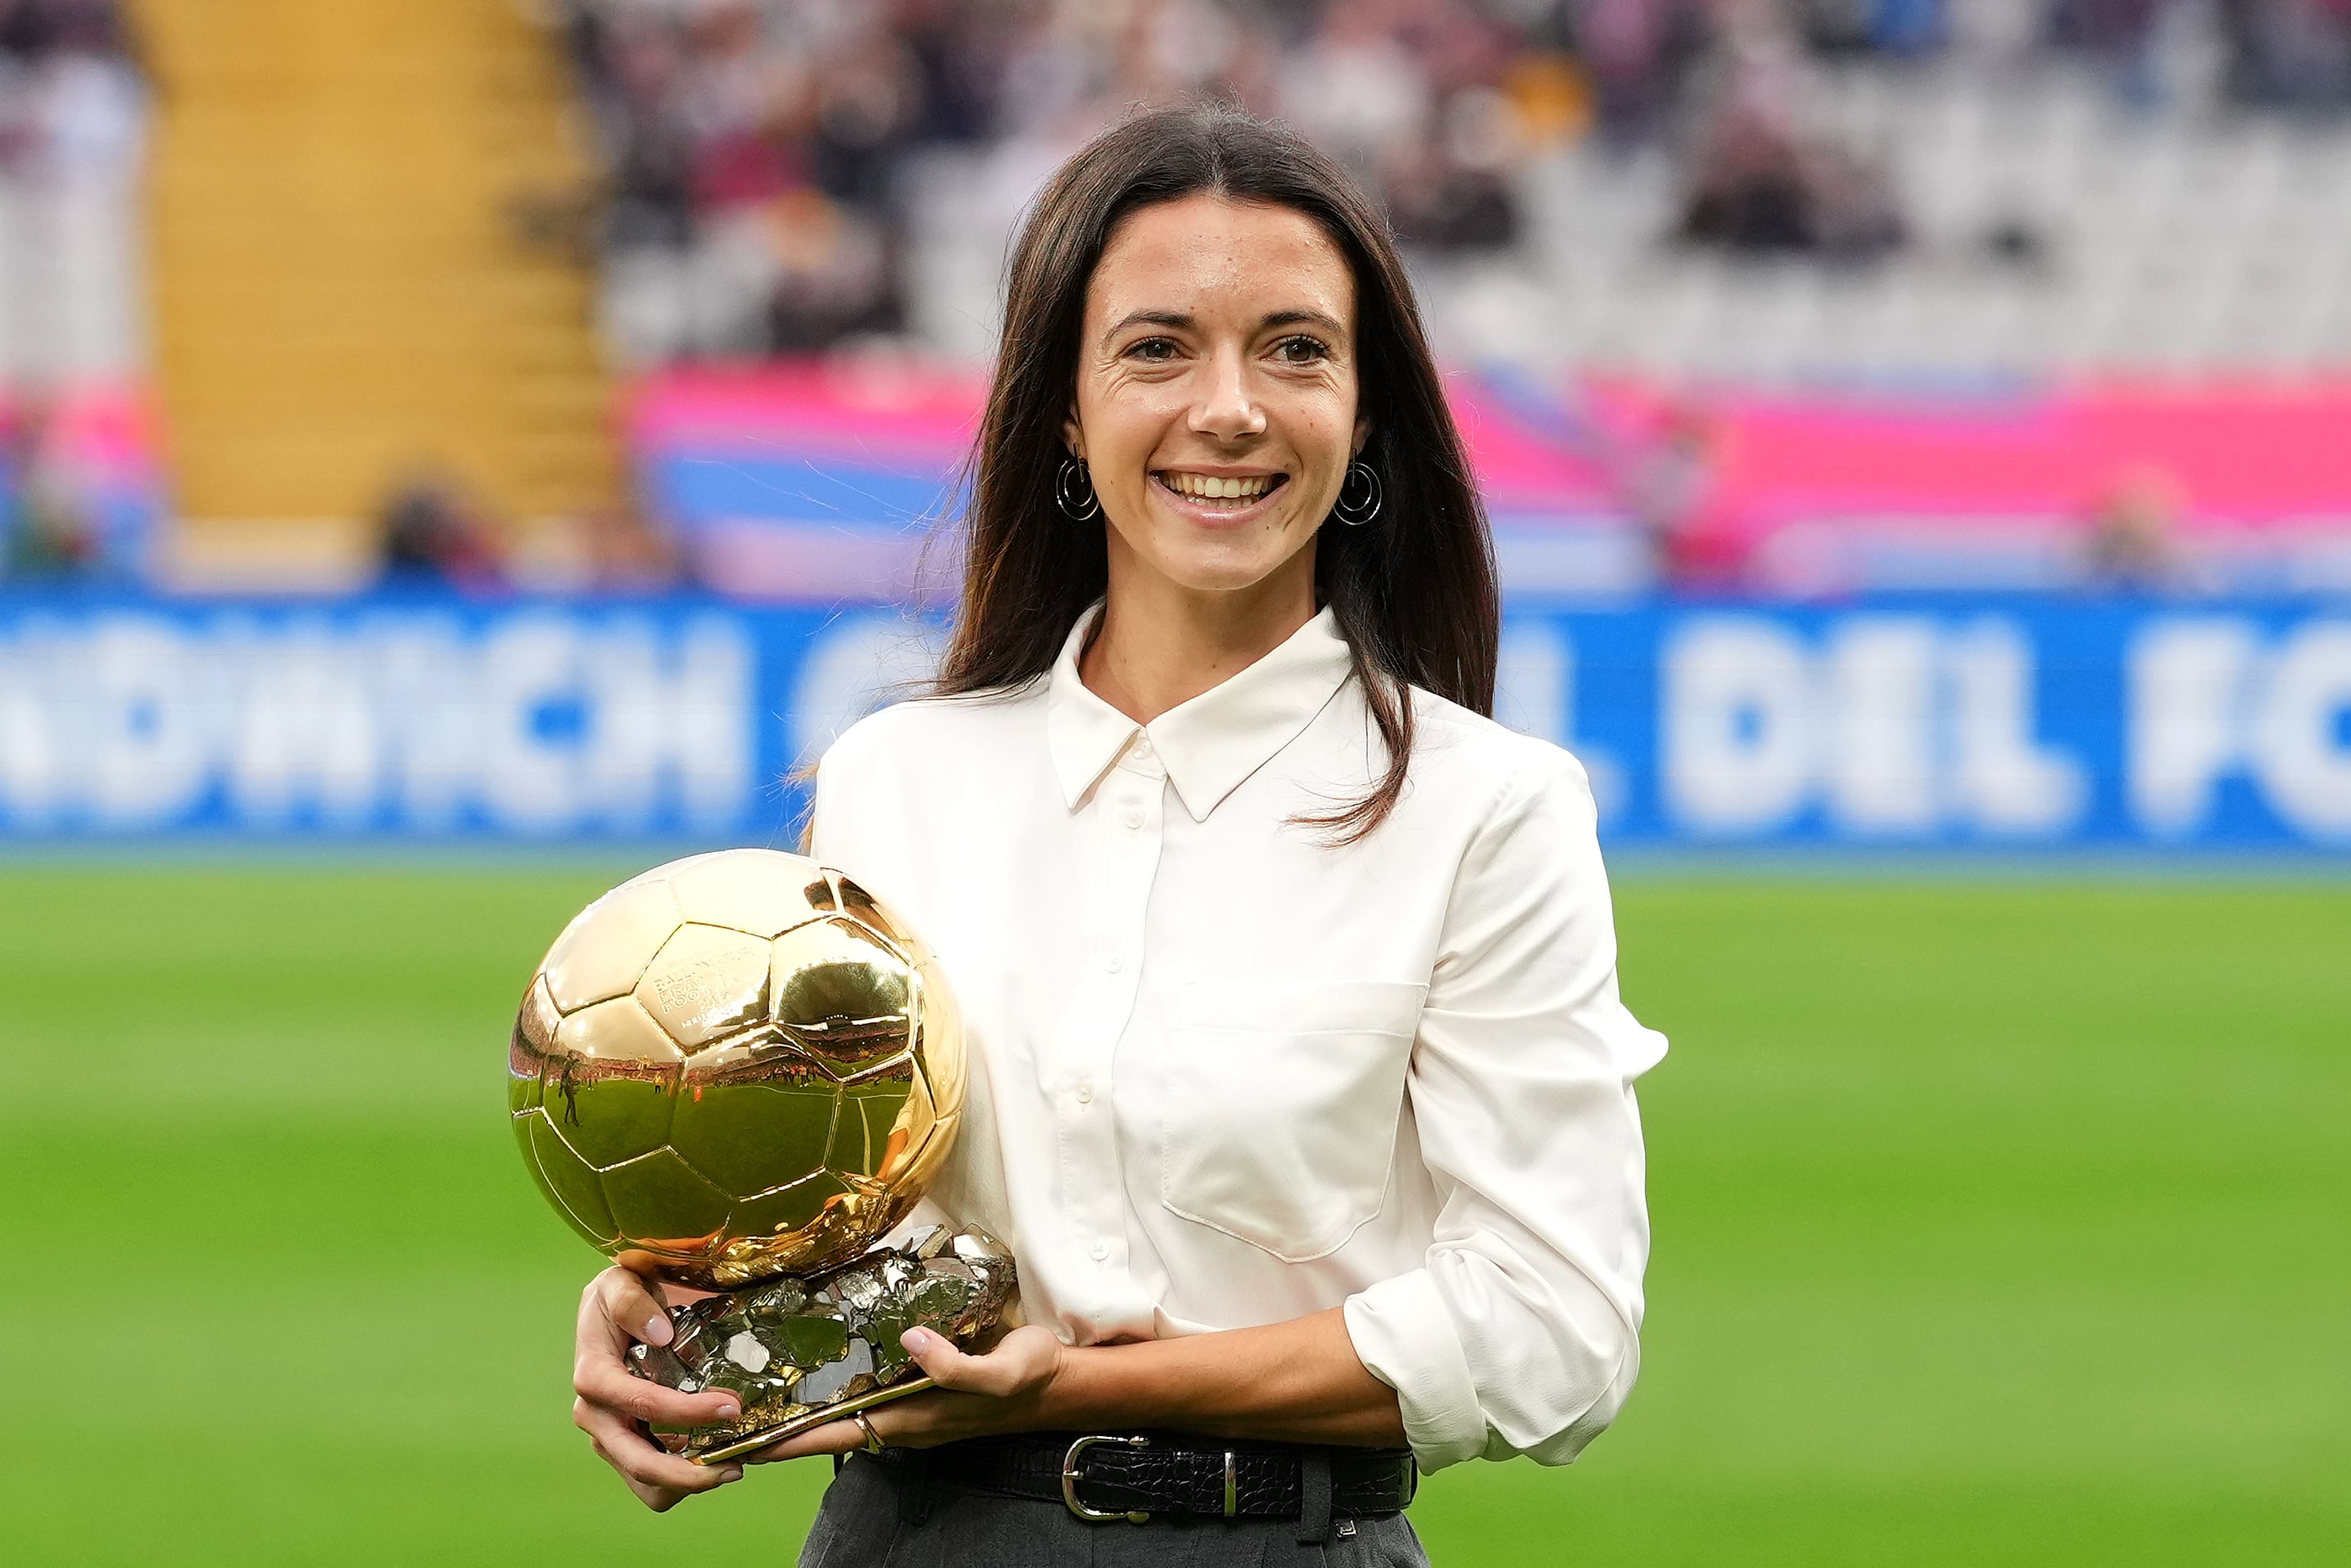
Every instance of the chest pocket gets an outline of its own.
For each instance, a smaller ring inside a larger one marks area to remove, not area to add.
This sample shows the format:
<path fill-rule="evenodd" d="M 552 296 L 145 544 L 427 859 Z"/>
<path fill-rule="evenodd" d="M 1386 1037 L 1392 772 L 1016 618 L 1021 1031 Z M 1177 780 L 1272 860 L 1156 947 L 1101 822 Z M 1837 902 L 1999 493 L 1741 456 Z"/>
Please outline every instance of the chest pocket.
<path fill-rule="evenodd" d="M 1366 981 L 1266 986 L 1201 982 L 1185 987 L 1176 1001 L 1162 1096 L 1162 1204 L 1176 1215 L 1229 1234 L 1293 1263 L 1318 1259 L 1336 1249 L 1380 1209 L 1387 1187 L 1411 1048 L 1426 987 L 1416 984 Z"/>

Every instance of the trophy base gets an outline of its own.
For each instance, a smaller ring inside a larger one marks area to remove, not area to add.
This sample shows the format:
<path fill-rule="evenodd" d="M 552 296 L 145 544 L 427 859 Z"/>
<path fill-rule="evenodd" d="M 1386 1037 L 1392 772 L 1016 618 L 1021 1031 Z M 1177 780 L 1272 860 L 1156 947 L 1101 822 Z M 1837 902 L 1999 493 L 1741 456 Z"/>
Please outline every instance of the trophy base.
<path fill-rule="evenodd" d="M 812 1409 L 798 1416 L 688 1456 L 695 1463 L 707 1466 L 736 1458 L 833 1422 L 935 1386 L 931 1378 L 924 1375 L 828 1406 Z"/>
<path fill-rule="evenodd" d="M 632 1373 L 684 1393 L 728 1392 L 738 1396 L 742 1413 L 732 1421 L 691 1428 L 653 1424 L 651 1433 L 668 1449 L 704 1465 L 737 1458 L 825 1424 L 933 1386 L 900 1343 L 906 1330 L 922 1326 L 967 1349 L 991 1337 L 999 1327 L 1017 1280 L 1012 1260 L 1001 1245 L 978 1231 L 956 1234 L 936 1227 L 903 1248 L 877 1247 L 843 1265 L 805 1277 L 784 1276 L 696 1301 L 671 1313 L 675 1336 L 668 1346 L 633 1345 L 629 1352 Z"/>

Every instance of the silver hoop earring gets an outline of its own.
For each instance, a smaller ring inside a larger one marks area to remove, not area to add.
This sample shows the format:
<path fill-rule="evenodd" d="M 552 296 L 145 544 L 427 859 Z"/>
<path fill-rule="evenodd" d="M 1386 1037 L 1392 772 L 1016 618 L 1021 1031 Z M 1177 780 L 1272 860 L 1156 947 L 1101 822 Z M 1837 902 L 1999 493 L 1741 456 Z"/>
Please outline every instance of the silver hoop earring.
<path fill-rule="evenodd" d="M 1346 472 L 1339 496 L 1332 508 L 1332 517 L 1351 528 L 1370 524 L 1379 515 L 1384 498 L 1382 486 L 1376 472 L 1367 463 L 1358 460 L 1352 463 Z"/>
<path fill-rule="evenodd" d="M 1061 513 L 1071 520 L 1081 522 L 1092 520 L 1102 513 L 1099 498 L 1092 484 L 1089 467 L 1081 458 L 1071 455 L 1064 459 L 1058 471 L 1055 483 L 1055 499 Z"/>

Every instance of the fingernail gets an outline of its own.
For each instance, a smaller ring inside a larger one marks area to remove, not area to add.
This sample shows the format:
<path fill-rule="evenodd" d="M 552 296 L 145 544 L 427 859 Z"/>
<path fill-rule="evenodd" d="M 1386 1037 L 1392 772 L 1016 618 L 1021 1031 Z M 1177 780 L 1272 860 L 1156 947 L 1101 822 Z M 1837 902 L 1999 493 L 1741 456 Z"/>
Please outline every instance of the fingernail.
<path fill-rule="evenodd" d="M 666 1314 L 657 1312 L 647 1320 L 639 1335 L 643 1342 L 657 1346 L 667 1346 L 674 1336 L 674 1328 Z"/>
<path fill-rule="evenodd" d="M 719 1419 L 729 1420 L 738 1417 L 741 1412 L 741 1407 L 738 1402 L 730 1398 L 723 1401 L 719 1408 Z"/>
<path fill-rule="evenodd" d="M 720 1484 L 723 1485 L 740 1480 L 746 1473 L 742 1468 L 737 1467 L 728 1469 L 721 1473 Z"/>
<path fill-rule="evenodd" d="M 929 1349 L 935 1337 L 929 1331 L 920 1328 L 914 1328 L 905 1332 L 902 1338 L 902 1343 L 909 1352 L 919 1354 Z"/>

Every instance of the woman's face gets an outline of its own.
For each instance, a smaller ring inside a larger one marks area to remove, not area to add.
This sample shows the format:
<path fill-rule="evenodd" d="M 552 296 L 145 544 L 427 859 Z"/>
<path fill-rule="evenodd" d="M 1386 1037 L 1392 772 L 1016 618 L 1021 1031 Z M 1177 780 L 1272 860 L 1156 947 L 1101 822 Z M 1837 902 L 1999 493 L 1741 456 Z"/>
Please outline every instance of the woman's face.
<path fill-rule="evenodd" d="M 1110 531 L 1113 580 L 1139 570 L 1192 591 L 1241 591 L 1294 573 L 1311 583 L 1311 540 L 1336 499 L 1349 463 L 1368 432 L 1358 415 L 1354 282 L 1343 255 L 1312 219 L 1286 208 L 1200 194 L 1137 210 L 1115 226 L 1088 286 L 1069 446 L 1087 462 Z"/>

